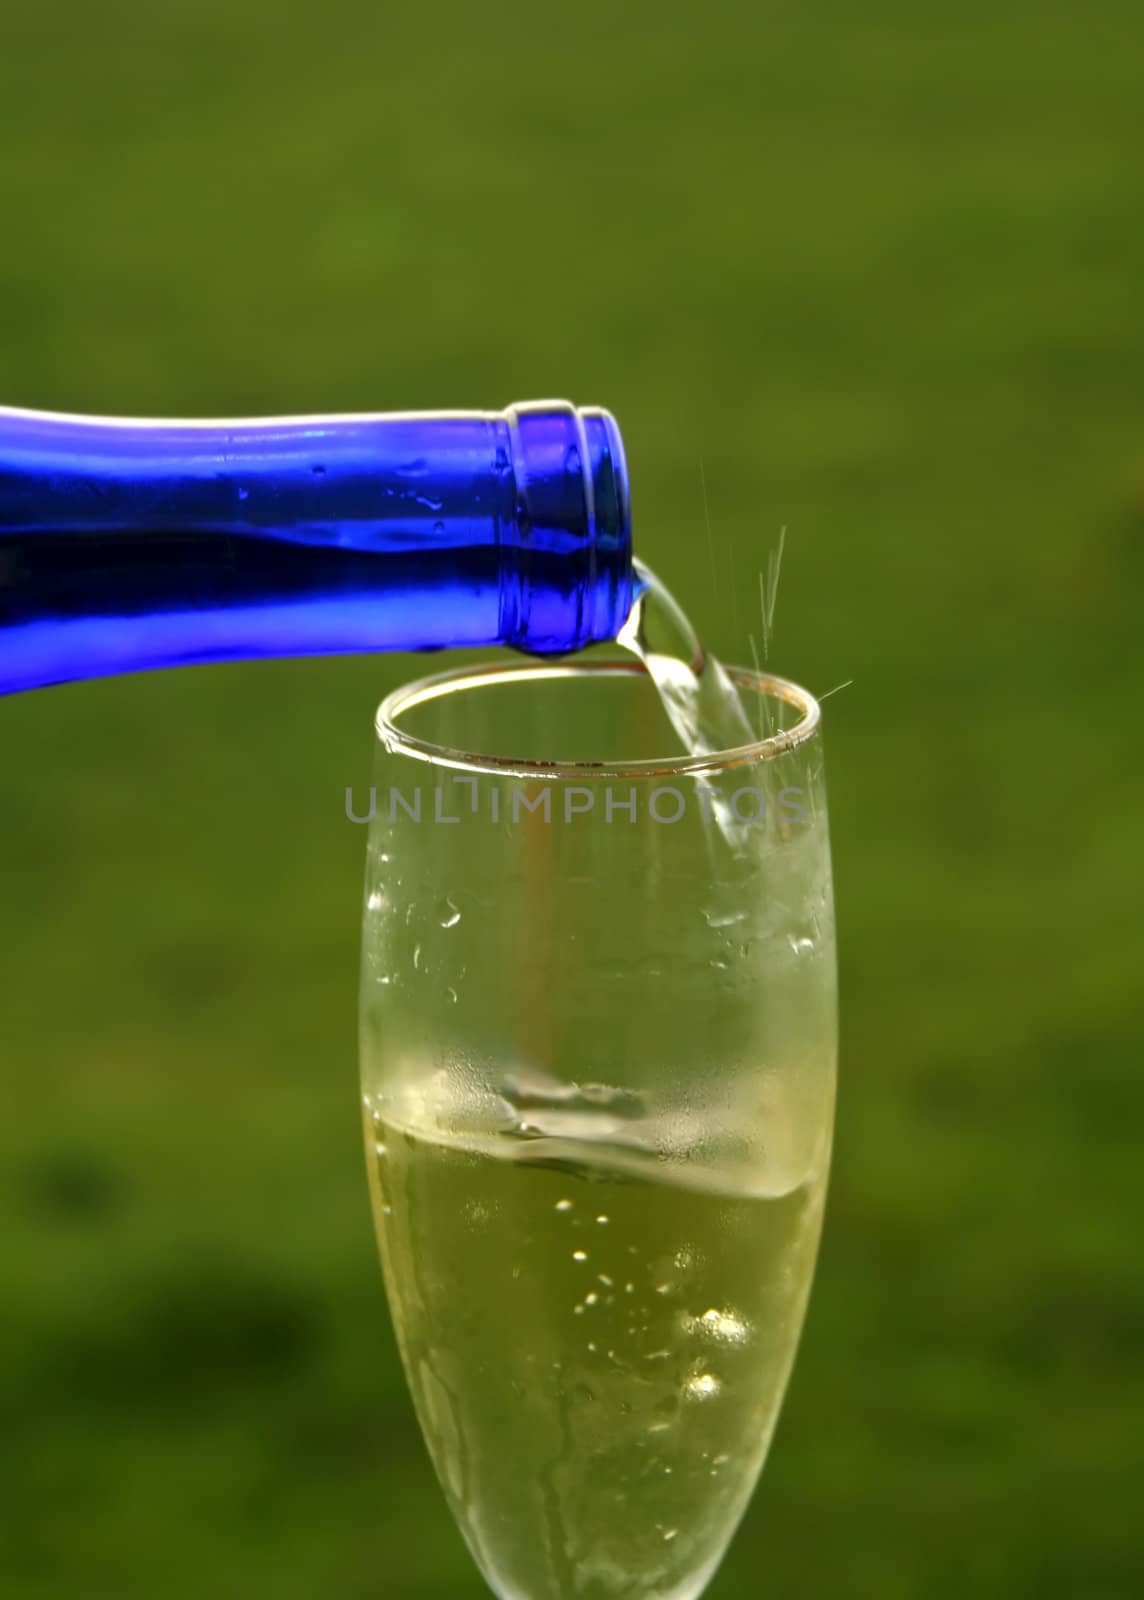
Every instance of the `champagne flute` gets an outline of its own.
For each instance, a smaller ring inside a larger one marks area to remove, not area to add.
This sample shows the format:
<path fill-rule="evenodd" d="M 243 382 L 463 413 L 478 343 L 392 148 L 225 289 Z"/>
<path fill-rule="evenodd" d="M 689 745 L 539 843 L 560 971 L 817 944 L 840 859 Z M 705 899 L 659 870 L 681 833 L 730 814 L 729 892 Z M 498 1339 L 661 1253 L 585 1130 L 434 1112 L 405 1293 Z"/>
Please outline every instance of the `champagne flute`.
<path fill-rule="evenodd" d="M 483 1576 L 502 1600 L 694 1600 L 709 1582 L 745 1509 L 765 1457 L 795 1355 L 820 1233 L 832 1128 L 836 1046 L 836 978 L 829 850 L 817 703 L 801 688 L 764 673 L 729 674 L 770 736 L 729 752 L 663 759 L 674 743 L 650 678 L 638 663 L 579 659 L 576 663 L 499 665 L 444 674 L 398 691 L 380 706 L 365 897 L 361 1029 L 367 1160 L 385 1277 L 402 1358 L 425 1439 L 446 1498 Z"/>

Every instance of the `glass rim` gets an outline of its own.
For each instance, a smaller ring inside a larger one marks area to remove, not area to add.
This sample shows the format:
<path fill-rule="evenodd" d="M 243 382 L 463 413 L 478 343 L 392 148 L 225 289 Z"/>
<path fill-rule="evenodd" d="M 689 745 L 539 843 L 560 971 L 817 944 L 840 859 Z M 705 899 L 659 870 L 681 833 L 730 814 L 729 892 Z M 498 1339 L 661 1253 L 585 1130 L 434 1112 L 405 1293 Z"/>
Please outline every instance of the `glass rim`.
<path fill-rule="evenodd" d="M 375 734 L 388 752 L 449 769 L 511 777 L 557 780 L 646 779 L 679 775 L 705 776 L 774 759 L 810 741 L 820 729 L 821 709 L 818 700 L 800 685 L 771 673 L 734 666 L 723 667 L 737 687 L 792 705 L 801 715 L 794 727 L 737 747 L 702 755 L 643 759 L 623 763 L 583 760 L 554 762 L 507 756 L 478 755 L 410 735 L 397 726 L 401 714 L 452 694 L 522 680 L 538 681 L 589 676 L 649 676 L 642 661 L 614 659 L 566 662 L 526 661 L 459 667 L 410 682 L 389 693 L 375 713 Z"/>

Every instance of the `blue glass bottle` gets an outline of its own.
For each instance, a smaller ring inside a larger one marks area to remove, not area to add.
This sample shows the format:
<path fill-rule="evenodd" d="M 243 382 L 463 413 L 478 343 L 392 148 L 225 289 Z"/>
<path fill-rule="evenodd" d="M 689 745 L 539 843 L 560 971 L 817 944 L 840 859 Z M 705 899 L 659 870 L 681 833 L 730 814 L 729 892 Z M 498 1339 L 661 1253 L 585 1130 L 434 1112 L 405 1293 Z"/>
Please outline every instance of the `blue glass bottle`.
<path fill-rule="evenodd" d="M 619 429 L 608 411 L 555 401 L 516 405 L 504 411 L 336 416 L 212 422 L 126 421 L 0 409 L 0 694 L 70 680 L 208 660 L 501 644 L 537 653 L 565 652 L 617 635 L 634 600 L 627 473 Z"/>

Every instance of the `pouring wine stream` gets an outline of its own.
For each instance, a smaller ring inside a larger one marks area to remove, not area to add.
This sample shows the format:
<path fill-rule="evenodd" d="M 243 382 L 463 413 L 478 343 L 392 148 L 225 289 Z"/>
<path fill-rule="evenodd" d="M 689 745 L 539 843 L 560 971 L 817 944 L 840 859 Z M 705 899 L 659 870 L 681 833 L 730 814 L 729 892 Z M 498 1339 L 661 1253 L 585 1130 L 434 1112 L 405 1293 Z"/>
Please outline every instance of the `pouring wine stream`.
<path fill-rule="evenodd" d="M 657 576 L 637 558 L 633 564 L 640 593 L 616 641 L 643 662 L 656 687 L 666 714 L 689 755 L 713 754 L 755 742 L 758 736 L 750 723 L 735 686 L 720 662 L 706 651 L 682 608 Z"/>

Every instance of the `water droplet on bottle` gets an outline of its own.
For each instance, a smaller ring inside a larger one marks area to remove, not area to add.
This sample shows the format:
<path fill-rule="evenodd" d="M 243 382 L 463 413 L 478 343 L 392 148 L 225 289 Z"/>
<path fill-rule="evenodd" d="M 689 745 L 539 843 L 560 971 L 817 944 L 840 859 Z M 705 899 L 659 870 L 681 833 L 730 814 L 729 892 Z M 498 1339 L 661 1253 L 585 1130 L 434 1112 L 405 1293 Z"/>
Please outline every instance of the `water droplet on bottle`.
<path fill-rule="evenodd" d="M 415 970 L 419 970 L 421 959 L 421 945 L 419 944 L 414 947 L 412 962 Z"/>
<path fill-rule="evenodd" d="M 461 913 L 450 897 L 446 896 L 439 911 L 440 924 L 443 929 L 450 929 L 456 926 L 461 920 Z"/>
<path fill-rule="evenodd" d="M 713 1398 L 719 1394 L 721 1387 L 720 1380 L 711 1373 L 701 1373 L 690 1378 L 685 1386 L 684 1393 L 687 1398 L 700 1401 Z"/>
<path fill-rule="evenodd" d="M 806 937 L 797 937 L 789 934 L 788 941 L 792 952 L 797 956 L 808 954 L 814 951 L 814 941 Z"/>
<path fill-rule="evenodd" d="M 556 1204 L 554 1209 L 558 1212 L 566 1212 L 573 1209 L 574 1202 L 569 1199 L 561 1199 Z"/>
<path fill-rule="evenodd" d="M 458 1001 L 457 991 L 451 987 L 447 987 L 445 991 L 447 1002 L 452 1005 L 456 1005 Z"/>

